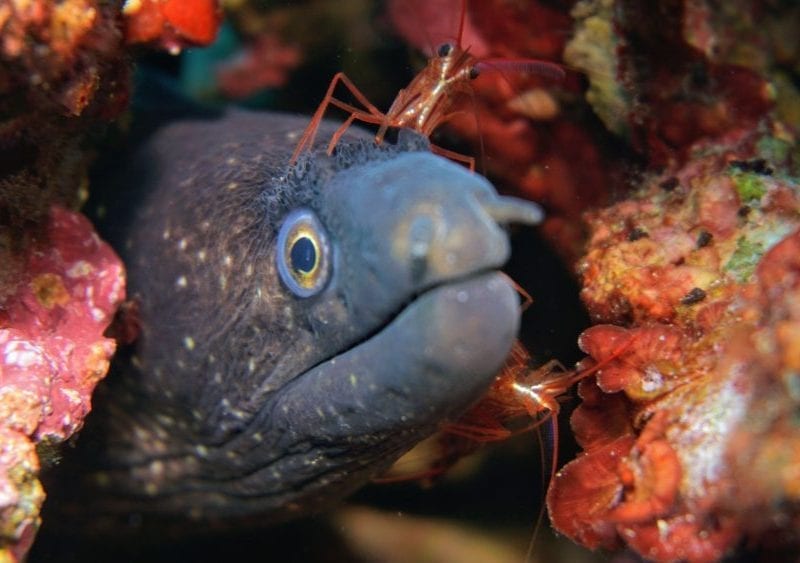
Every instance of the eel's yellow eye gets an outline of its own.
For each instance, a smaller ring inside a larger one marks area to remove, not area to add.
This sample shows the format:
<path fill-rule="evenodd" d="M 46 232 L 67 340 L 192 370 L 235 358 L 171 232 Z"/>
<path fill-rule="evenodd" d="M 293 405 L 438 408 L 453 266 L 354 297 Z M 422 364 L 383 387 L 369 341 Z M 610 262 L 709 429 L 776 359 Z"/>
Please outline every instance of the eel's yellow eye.
<path fill-rule="evenodd" d="M 325 231 L 313 212 L 308 209 L 298 209 L 288 214 L 283 223 L 278 234 L 277 249 L 277 264 L 280 277 L 289 290 L 299 297 L 309 297 L 316 294 L 323 289 L 330 275 L 330 249 Z"/>

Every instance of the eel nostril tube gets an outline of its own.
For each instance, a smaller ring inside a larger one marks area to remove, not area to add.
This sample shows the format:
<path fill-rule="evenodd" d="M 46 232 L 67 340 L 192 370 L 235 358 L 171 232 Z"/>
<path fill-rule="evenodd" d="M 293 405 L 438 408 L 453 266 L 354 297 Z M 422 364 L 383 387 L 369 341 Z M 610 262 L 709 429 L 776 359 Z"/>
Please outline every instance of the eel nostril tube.
<path fill-rule="evenodd" d="M 544 217 L 544 212 L 540 206 L 532 202 L 505 196 L 500 196 L 490 199 L 481 199 L 480 204 L 483 209 L 493 220 L 499 224 L 519 223 L 523 224 L 534 225 L 541 223 Z"/>

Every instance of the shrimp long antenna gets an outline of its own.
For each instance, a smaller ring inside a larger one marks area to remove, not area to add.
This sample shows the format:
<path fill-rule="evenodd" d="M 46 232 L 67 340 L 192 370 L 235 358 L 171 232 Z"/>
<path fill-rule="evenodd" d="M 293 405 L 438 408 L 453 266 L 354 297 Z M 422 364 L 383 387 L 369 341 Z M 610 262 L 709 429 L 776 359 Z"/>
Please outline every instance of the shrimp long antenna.
<path fill-rule="evenodd" d="M 462 41 L 465 24 L 467 7 L 467 0 L 462 0 L 461 7 L 459 25 L 456 44 L 462 47 L 463 43 Z"/>
<path fill-rule="evenodd" d="M 539 511 L 527 549 L 524 561 L 527 563 L 533 562 L 533 554 L 540 529 L 544 519 L 544 513 L 546 506 L 545 501 L 547 490 L 557 471 L 558 465 L 559 432 L 558 421 L 558 417 L 551 412 L 547 421 L 550 429 L 549 438 L 551 449 L 550 468 L 549 477 L 542 488 L 543 494 L 542 505 Z M 547 466 L 546 453 L 548 447 L 542 435 L 540 426 L 537 430 L 541 445 L 542 474 Z"/>
<path fill-rule="evenodd" d="M 490 58 L 477 61 L 474 67 L 475 71 L 479 74 L 485 71 L 510 71 L 514 72 L 532 74 L 558 82 L 562 81 L 566 78 L 566 73 L 561 65 L 547 61 L 532 59 Z"/>
<path fill-rule="evenodd" d="M 480 170 L 481 174 L 486 175 L 487 169 L 487 163 L 484 138 L 482 132 L 480 114 L 476 94 L 474 88 L 469 89 L 471 103 L 473 108 L 473 111 L 479 143 Z M 533 301 L 527 293 L 523 293 L 525 297 Z M 530 303 L 523 308 L 524 311 Z"/>

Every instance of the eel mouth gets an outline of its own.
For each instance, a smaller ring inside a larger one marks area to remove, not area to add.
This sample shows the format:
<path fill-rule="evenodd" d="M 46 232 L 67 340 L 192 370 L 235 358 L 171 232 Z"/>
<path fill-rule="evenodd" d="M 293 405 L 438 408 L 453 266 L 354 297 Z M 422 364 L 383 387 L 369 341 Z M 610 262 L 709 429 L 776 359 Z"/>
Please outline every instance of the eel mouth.
<path fill-rule="evenodd" d="M 513 284 L 508 276 L 498 269 L 486 268 L 472 273 L 447 280 L 435 282 L 419 289 L 411 295 L 386 316 L 386 320 L 373 330 L 351 345 L 346 349 L 319 363 L 313 369 L 329 361 L 345 354 L 350 350 L 359 346 L 366 345 L 373 339 L 378 337 L 402 316 L 417 307 L 430 306 L 428 295 L 444 291 L 457 291 L 457 302 L 467 308 L 470 304 L 470 292 L 472 280 L 483 277 L 499 278 L 495 283 L 505 282 L 513 287 Z M 489 325 L 495 324 L 491 316 L 495 311 L 484 312 L 487 329 Z M 458 327 L 448 328 L 448 334 L 460 329 Z M 482 316 L 477 311 L 476 318 Z"/>
<path fill-rule="evenodd" d="M 501 272 L 492 269 L 428 288 L 410 301 L 379 330 L 358 344 L 309 370 L 283 391 L 280 401 L 287 416 L 318 418 L 313 423 L 314 434 L 335 441 L 352 439 L 353 435 L 394 437 L 401 436 L 407 447 L 431 432 L 446 418 L 460 414 L 485 392 L 508 354 L 518 329 L 519 319 L 519 301 L 513 286 Z"/>

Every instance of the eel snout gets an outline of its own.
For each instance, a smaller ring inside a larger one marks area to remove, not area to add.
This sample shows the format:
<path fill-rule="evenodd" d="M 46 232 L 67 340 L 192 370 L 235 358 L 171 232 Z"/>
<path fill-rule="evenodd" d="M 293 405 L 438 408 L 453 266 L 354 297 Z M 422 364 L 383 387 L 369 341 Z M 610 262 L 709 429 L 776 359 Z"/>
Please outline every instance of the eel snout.
<path fill-rule="evenodd" d="M 433 287 L 502 267 L 510 255 L 509 238 L 504 226 L 510 223 L 538 224 L 543 216 L 541 208 L 534 203 L 498 195 L 486 179 L 444 159 L 422 152 L 401 154 L 390 160 L 370 164 L 334 180 L 325 190 L 325 208 L 341 247 L 339 270 L 346 272 L 358 272 L 342 282 L 339 288 L 346 293 L 352 310 L 362 319 L 373 319 L 379 324 L 415 296 Z"/>

